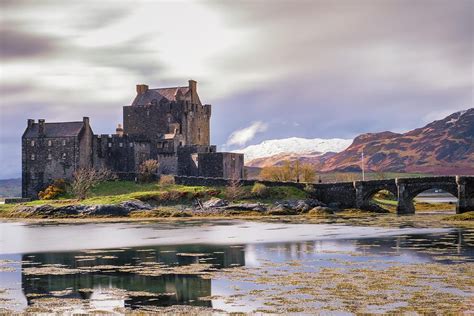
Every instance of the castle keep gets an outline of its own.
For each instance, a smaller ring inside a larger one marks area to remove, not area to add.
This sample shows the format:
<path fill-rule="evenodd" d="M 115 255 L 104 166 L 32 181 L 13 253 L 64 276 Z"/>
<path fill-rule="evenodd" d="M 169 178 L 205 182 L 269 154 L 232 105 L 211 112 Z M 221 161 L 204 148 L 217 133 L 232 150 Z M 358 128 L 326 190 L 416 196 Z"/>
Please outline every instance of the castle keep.
<path fill-rule="evenodd" d="M 223 152 L 216 153 L 216 147 L 210 144 L 210 128 L 211 104 L 202 104 L 198 95 L 196 81 L 189 80 L 189 86 L 151 89 L 145 84 L 136 85 L 136 96 L 131 105 L 123 107 L 123 126 L 119 124 L 114 134 L 95 135 L 89 123 L 89 118 L 84 117 L 82 121 L 51 123 L 41 119 L 37 121 L 29 119 L 22 140 L 22 197 L 37 198 L 37 193 L 56 179 L 70 180 L 75 170 L 91 167 L 111 169 L 121 179 L 135 180 L 139 167 L 143 161 L 150 159 L 158 160 L 160 164 L 159 173 L 186 176 L 196 176 L 230 178 L 243 178 L 244 159 L 242 154 Z"/>

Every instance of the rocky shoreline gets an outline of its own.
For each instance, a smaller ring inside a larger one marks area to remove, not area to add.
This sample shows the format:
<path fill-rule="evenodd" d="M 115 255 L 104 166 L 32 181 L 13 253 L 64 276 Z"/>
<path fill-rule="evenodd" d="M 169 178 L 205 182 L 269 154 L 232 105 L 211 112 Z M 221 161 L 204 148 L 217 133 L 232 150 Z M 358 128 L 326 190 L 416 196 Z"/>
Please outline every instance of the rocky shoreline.
<path fill-rule="evenodd" d="M 19 205 L 13 211 L 9 213 L 7 217 L 12 218 L 64 218 L 111 217 L 130 217 L 134 216 L 151 217 L 182 217 L 247 214 L 256 215 L 298 215 L 302 214 L 319 215 L 327 215 L 336 213 L 341 210 L 335 205 L 327 205 L 315 199 L 292 199 L 277 201 L 270 203 L 231 203 L 226 200 L 218 198 L 211 198 L 210 200 L 201 203 L 198 199 L 193 205 L 177 205 L 164 207 L 160 206 L 155 206 L 151 203 L 135 200 L 126 201 L 116 204 L 104 204 L 90 205 L 78 204 L 54 206 L 49 204 L 29 206 L 25 205 Z M 369 211 L 380 213 L 386 213 L 389 212 L 375 205 L 371 205 Z"/>

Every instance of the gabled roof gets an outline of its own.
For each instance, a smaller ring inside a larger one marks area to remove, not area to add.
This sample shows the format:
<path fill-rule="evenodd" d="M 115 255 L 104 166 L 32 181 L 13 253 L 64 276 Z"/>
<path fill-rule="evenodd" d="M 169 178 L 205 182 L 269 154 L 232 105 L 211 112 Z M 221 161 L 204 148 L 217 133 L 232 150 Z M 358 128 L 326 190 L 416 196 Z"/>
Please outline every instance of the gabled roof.
<path fill-rule="evenodd" d="M 84 121 L 79 121 L 77 122 L 66 122 L 48 123 L 44 123 L 44 137 L 67 137 L 78 136 L 84 126 Z M 39 136 L 39 123 L 34 123 L 29 127 L 28 127 L 24 134 L 24 138 L 31 138 Z"/>
<path fill-rule="evenodd" d="M 184 97 L 189 91 L 189 87 L 173 87 L 165 88 L 149 89 L 145 92 L 137 95 L 132 104 L 132 106 L 140 105 L 144 105 L 151 104 L 154 99 L 159 103 L 163 98 L 169 101 L 177 101 L 176 97 L 179 91 Z"/>

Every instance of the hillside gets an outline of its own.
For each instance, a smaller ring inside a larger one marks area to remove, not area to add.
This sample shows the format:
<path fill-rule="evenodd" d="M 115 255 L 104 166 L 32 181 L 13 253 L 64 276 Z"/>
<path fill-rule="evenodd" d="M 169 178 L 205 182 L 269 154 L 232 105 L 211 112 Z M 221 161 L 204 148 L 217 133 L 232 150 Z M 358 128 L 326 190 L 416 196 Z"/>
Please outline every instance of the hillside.
<path fill-rule="evenodd" d="M 240 150 L 234 152 L 245 153 L 246 166 L 257 167 L 262 167 L 277 164 L 286 160 L 293 160 L 297 158 L 313 163 L 317 163 L 322 159 L 327 159 L 327 153 L 334 153 L 342 151 L 350 145 L 353 140 L 333 138 L 335 139 L 309 139 L 293 137 L 285 139 L 280 139 L 268 140 L 256 145 L 252 145 Z"/>
<path fill-rule="evenodd" d="M 373 133 L 363 134 L 355 138 L 352 144 L 346 149 L 336 154 L 325 161 L 324 166 L 319 170 L 323 172 L 346 171 L 359 171 L 361 167 L 361 153 L 364 152 L 366 170 L 377 171 L 433 173 L 440 174 L 474 174 L 474 108 L 455 113 L 441 120 L 435 121 L 423 127 L 402 134 L 390 132 Z"/>
<path fill-rule="evenodd" d="M 17 197 L 21 196 L 21 179 L 19 178 L 17 179 L 1 179 L 0 182 L 0 198 L 9 197 Z"/>

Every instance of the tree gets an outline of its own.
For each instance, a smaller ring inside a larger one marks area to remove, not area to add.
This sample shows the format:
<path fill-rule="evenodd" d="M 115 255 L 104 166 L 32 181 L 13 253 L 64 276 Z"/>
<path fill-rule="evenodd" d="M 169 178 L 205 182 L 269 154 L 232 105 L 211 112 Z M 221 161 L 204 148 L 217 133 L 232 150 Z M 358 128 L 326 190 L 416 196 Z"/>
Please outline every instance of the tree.
<path fill-rule="evenodd" d="M 151 159 L 143 162 L 139 167 L 139 181 L 142 182 L 151 182 L 156 174 L 158 170 L 160 165 L 158 161 L 156 160 Z"/>
<path fill-rule="evenodd" d="M 316 180 L 316 172 L 314 166 L 310 164 L 306 163 L 299 166 L 298 171 L 300 175 L 302 182 L 310 183 L 314 183 Z"/>
<path fill-rule="evenodd" d="M 260 174 L 260 178 L 263 180 L 276 181 L 315 182 L 316 178 L 316 172 L 314 168 L 311 164 L 307 163 L 302 164 L 297 160 L 294 162 L 286 161 L 280 166 L 271 166 L 263 168 Z"/>
<path fill-rule="evenodd" d="M 116 179 L 116 175 L 111 171 L 107 169 L 84 168 L 77 170 L 73 173 L 73 179 L 71 184 L 71 188 L 72 192 L 78 199 L 82 200 L 86 198 L 89 193 L 91 189 L 100 183 L 107 181 Z"/>
<path fill-rule="evenodd" d="M 241 180 L 236 177 L 232 177 L 234 178 L 229 179 L 228 185 L 226 186 L 224 194 L 227 199 L 231 201 L 235 201 L 244 196 L 245 191 L 240 181 Z"/>

